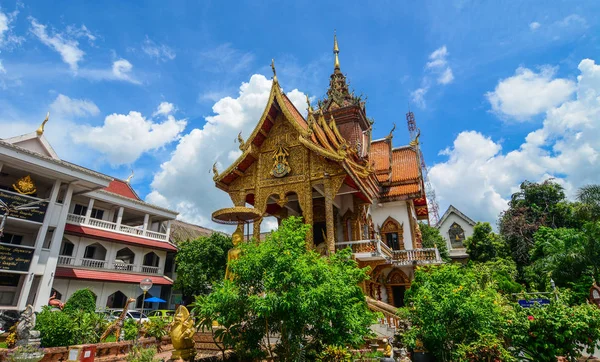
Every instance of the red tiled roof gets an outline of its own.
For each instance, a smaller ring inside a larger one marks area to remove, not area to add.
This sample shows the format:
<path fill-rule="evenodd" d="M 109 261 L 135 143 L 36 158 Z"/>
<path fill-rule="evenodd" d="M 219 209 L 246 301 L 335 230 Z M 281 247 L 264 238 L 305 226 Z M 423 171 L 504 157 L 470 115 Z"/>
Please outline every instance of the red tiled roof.
<path fill-rule="evenodd" d="M 420 192 L 419 184 L 415 183 L 407 184 L 385 187 L 381 193 L 381 197 L 389 197 L 408 196 L 416 194 Z"/>
<path fill-rule="evenodd" d="M 390 167 L 390 151 L 391 149 L 389 140 L 383 139 L 371 143 L 370 154 L 370 158 L 373 163 L 374 161 L 374 169 L 376 172 L 381 171 L 388 171 Z"/>
<path fill-rule="evenodd" d="M 80 279 L 89 280 L 103 281 L 127 283 L 139 283 L 146 278 L 150 278 L 155 285 L 172 285 L 173 281 L 163 276 L 153 276 L 141 274 L 131 274 L 120 272 L 114 272 L 94 270 L 57 267 L 55 273 L 55 277 L 62 278 Z"/>
<path fill-rule="evenodd" d="M 108 241 L 124 243 L 166 250 L 169 251 L 177 251 L 176 247 L 168 242 L 164 242 L 133 236 L 113 232 L 77 225 L 69 224 L 67 223 L 65 227 L 65 233 L 68 234 L 89 237 Z"/>
<path fill-rule="evenodd" d="M 137 200 L 141 200 L 135 192 L 128 183 L 120 180 L 114 179 L 116 180 L 111 181 L 108 187 L 104 188 L 105 191 L 111 192 L 119 195 Z"/>
<path fill-rule="evenodd" d="M 419 165 L 416 152 L 412 147 L 405 147 L 404 148 L 394 149 L 392 152 L 392 182 L 397 182 L 413 180 L 418 180 L 419 176 Z"/>

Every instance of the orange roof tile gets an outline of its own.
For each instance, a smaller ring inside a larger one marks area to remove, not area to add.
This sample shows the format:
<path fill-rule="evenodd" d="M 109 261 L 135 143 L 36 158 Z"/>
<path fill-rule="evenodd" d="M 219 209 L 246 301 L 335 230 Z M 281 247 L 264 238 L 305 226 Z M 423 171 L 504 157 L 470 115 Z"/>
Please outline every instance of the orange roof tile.
<path fill-rule="evenodd" d="M 370 154 L 370 158 L 373 163 L 374 161 L 374 167 L 375 171 L 388 171 L 390 166 L 390 154 L 391 148 L 389 140 L 383 139 L 371 143 Z"/>
<path fill-rule="evenodd" d="M 419 177 L 419 162 L 415 150 L 409 147 L 404 147 L 402 148 L 394 149 L 392 152 L 392 182 L 399 182 L 413 180 L 417 180 Z"/>
<path fill-rule="evenodd" d="M 293 104 L 289 99 L 285 93 L 282 93 L 282 97 L 284 101 L 286 108 L 289 110 L 296 121 L 304 130 L 308 129 L 308 126 L 304 118 Z"/>
<path fill-rule="evenodd" d="M 135 192 L 127 182 L 120 180 L 116 179 L 111 181 L 108 187 L 104 188 L 105 191 L 111 192 L 119 195 L 137 200 L 141 200 Z"/>
<path fill-rule="evenodd" d="M 150 278 L 153 284 L 160 285 L 172 285 L 173 281 L 162 276 L 139 274 L 134 274 L 119 272 L 114 272 L 94 270 L 81 269 L 61 267 L 57 267 L 55 273 L 55 277 L 60 278 L 80 279 L 87 280 L 105 281 L 137 284 L 146 278 Z"/>
<path fill-rule="evenodd" d="M 406 184 L 387 187 L 384 187 L 381 193 L 381 197 L 388 197 L 407 196 L 415 194 L 420 192 L 420 189 L 418 183 L 413 183 L 409 184 Z"/>

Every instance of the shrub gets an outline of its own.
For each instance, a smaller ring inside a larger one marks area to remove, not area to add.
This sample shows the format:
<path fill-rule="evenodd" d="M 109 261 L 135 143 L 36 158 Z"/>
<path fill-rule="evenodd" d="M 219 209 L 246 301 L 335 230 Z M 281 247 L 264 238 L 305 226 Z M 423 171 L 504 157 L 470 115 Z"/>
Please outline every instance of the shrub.
<path fill-rule="evenodd" d="M 317 359 L 318 362 L 348 362 L 352 361 L 352 356 L 348 349 L 344 347 L 338 346 L 326 346 Z"/>
<path fill-rule="evenodd" d="M 75 344 L 79 344 L 98 343 L 101 335 L 107 327 L 108 323 L 106 316 L 98 313 L 78 313 L 72 314 L 73 322 L 73 338 Z"/>
<path fill-rule="evenodd" d="M 35 329 L 40 331 L 41 339 L 41 343 L 43 347 L 47 347 L 68 346 L 74 344 L 74 336 L 73 332 L 74 328 L 74 322 L 72 317 L 70 314 L 59 311 L 52 311 L 51 307 L 45 305 L 41 311 L 37 316 Z"/>
<path fill-rule="evenodd" d="M 63 311 L 67 313 L 74 313 L 83 312 L 94 313 L 96 309 L 96 295 L 89 289 L 85 288 L 76 291 L 68 300 L 65 304 Z"/>
<path fill-rule="evenodd" d="M 168 330 L 167 328 L 170 323 L 163 319 L 156 319 L 148 322 L 144 324 L 143 328 L 145 332 L 147 337 L 155 337 L 158 341 L 162 337 L 168 334 Z"/>
<path fill-rule="evenodd" d="M 132 319 L 126 319 L 124 322 L 123 330 L 124 336 L 124 340 L 133 340 L 138 338 L 139 332 L 139 331 L 141 327 L 138 320 Z"/>
<path fill-rule="evenodd" d="M 125 360 L 128 362 L 148 362 L 159 361 L 155 357 L 157 350 L 154 346 L 145 348 L 140 346 L 135 346 L 126 357 Z"/>

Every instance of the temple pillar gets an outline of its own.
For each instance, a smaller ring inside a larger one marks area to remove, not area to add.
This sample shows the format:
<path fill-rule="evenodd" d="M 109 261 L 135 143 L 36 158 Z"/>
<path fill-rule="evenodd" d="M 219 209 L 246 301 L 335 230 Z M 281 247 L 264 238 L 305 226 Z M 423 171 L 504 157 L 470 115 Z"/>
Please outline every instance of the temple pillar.
<path fill-rule="evenodd" d="M 258 243 L 260 240 L 260 235 L 261 231 L 260 230 L 260 226 L 262 222 L 263 218 L 262 217 L 260 218 L 254 222 L 253 229 L 253 237 Z"/>
<path fill-rule="evenodd" d="M 326 230 L 326 234 L 327 240 L 326 240 L 328 252 L 331 256 L 335 251 L 334 224 L 333 201 L 333 193 L 331 181 L 330 177 L 327 175 L 325 175 L 324 180 L 325 206 Z"/>
<path fill-rule="evenodd" d="M 306 239 L 306 243 L 307 249 L 314 249 L 313 228 L 313 212 L 312 185 L 308 181 L 306 187 L 307 187 L 301 195 L 298 195 L 304 223 L 310 225 L 311 229 L 307 232 Z"/>

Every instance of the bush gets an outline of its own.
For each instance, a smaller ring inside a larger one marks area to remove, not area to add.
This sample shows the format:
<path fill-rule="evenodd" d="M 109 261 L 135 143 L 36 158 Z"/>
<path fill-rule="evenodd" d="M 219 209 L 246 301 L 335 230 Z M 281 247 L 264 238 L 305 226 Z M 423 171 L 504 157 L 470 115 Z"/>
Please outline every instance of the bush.
<path fill-rule="evenodd" d="M 52 311 L 51 307 L 45 305 L 41 311 L 37 316 L 35 329 L 40 331 L 41 339 L 41 345 L 44 347 L 49 347 L 68 346 L 74 344 L 73 332 L 74 326 L 74 322 L 72 317 L 70 314 L 59 311 Z"/>
<path fill-rule="evenodd" d="M 159 340 L 164 336 L 168 334 L 168 330 L 167 328 L 170 323 L 163 319 L 155 319 L 157 320 L 152 320 L 144 324 L 143 328 L 145 332 L 147 337 L 153 337 Z"/>
<path fill-rule="evenodd" d="M 138 338 L 140 329 L 141 327 L 138 320 L 132 319 L 126 319 L 124 322 L 123 330 L 124 336 L 124 340 L 133 340 Z M 116 337 L 119 338 L 119 336 Z"/>
<path fill-rule="evenodd" d="M 352 356 L 348 349 L 344 347 L 338 346 L 326 346 L 324 350 L 322 351 L 317 359 L 318 362 L 352 362 Z"/>
<path fill-rule="evenodd" d="M 68 300 L 65 304 L 63 311 L 67 313 L 79 313 L 81 312 L 94 313 L 96 309 L 96 295 L 89 289 L 85 288 L 76 291 Z"/>
<path fill-rule="evenodd" d="M 102 334 L 106 329 L 109 323 L 105 315 L 97 313 L 79 313 L 75 314 L 72 314 L 73 322 L 72 330 L 74 343 L 79 344 L 98 343 Z"/>
<path fill-rule="evenodd" d="M 125 360 L 128 362 L 150 362 L 157 361 L 159 360 L 154 358 L 157 353 L 157 350 L 155 346 L 143 348 L 145 347 L 135 346 L 126 357 Z"/>

